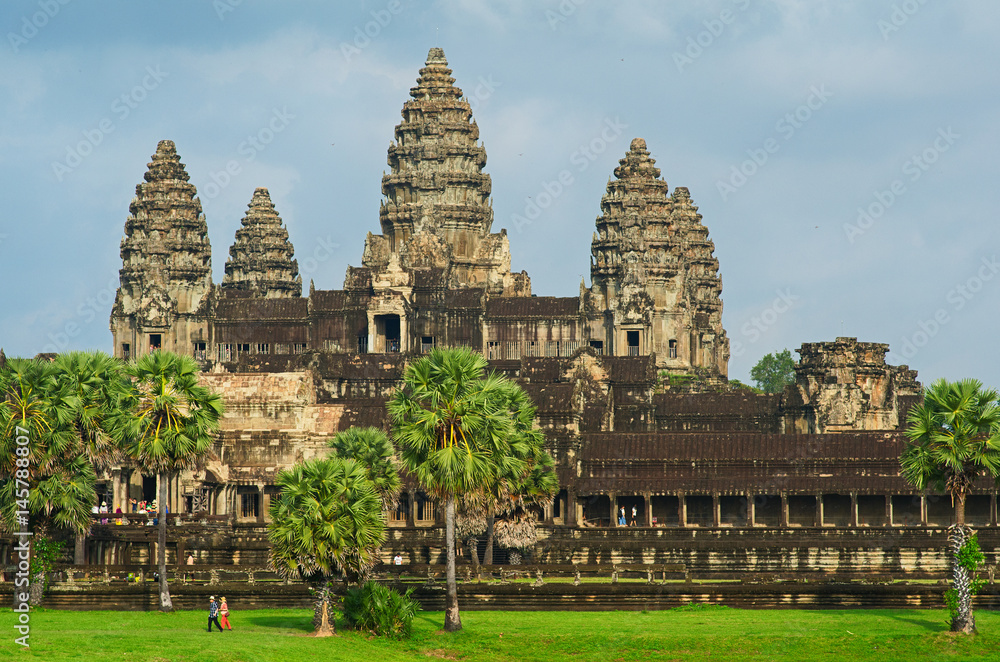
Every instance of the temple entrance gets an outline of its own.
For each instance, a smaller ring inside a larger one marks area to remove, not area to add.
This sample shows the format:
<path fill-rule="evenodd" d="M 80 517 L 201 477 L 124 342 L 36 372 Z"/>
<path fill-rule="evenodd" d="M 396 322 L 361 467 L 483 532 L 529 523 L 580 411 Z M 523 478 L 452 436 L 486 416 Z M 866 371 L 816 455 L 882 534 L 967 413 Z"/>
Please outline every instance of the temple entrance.
<path fill-rule="evenodd" d="M 399 315 L 377 315 L 374 317 L 376 326 L 376 351 L 386 353 L 397 353 L 401 351 L 400 319 Z"/>
<path fill-rule="evenodd" d="M 150 476 L 142 475 L 142 498 L 139 500 L 150 502 L 156 499 L 156 485 L 157 481 L 156 476 Z"/>

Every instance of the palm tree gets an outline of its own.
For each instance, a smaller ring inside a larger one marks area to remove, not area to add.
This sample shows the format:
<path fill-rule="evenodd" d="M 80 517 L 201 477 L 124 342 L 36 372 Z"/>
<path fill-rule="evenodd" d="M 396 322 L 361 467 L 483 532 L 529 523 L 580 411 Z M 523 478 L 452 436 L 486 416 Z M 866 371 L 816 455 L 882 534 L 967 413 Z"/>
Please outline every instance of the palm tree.
<path fill-rule="evenodd" d="M 544 450 L 544 434 L 534 427 L 536 408 L 525 391 L 515 383 L 508 381 L 504 386 L 506 408 L 511 420 L 510 440 L 512 453 L 521 453 L 525 464 L 513 467 L 510 473 L 498 473 L 492 483 L 483 485 L 475 492 L 469 493 L 464 500 L 468 513 L 485 519 L 486 547 L 483 562 L 488 565 L 493 563 L 493 546 L 498 517 L 501 525 L 506 531 L 519 531 L 517 536 L 504 535 L 503 547 L 511 547 L 506 543 L 516 538 L 521 543 L 517 547 L 527 547 L 535 540 L 535 521 L 530 507 L 545 507 L 559 490 L 552 457 Z"/>
<path fill-rule="evenodd" d="M 907 443 L 901 457 L 902 476 L 920 490 L 929 488 L 951 494 L 955 508 L 955 522 L 949 529 L 949 542 L 952 549 L 954 586 L 958 599 L 958 608 L 952 620 L 952 631 L 968 633 L 976 632 L 971 603 L 970 571 L 959 562 L 959 553 L 971 536 L 972 530 L 966 525 L 965 505 L 977 479 L 985 474 L 997 480 L 1000 474 L 1000 395 L 995 389 L 984 389 L 979 380 L 969 379 L 951 383 L 942 379 L 935 382 L 925 391 L 923 404 L 913 408 L 908 416 Z"/>
<path fill-rule="evenodd" d="M 60 382 L 56 366 L 48 361 L 15 358 L 4 361 L 0 372 L 0 501 L 3 528 L 9 531 L 23 530 L 24 522 L 18 519 L 18 511 L 27 511 L 32 531 L 37 539 L 45 536 L 50 526 L 71 529 L 80 537 L 86 532 L 91 522 L 91 508 L 94 502 L 96 477 L 92 464 L 74 450 L 73 415 L 76 405 L 73 393 Z M 38 604 L 45 577 L 34 577 L 31 586 L 31 602 Z M 28 440 L 25 445 L 16 444 L 18 437 Z"/>
<path fill-rule="evenodd" d="M 328 442 L 337 457 L 356 460 L 365 468 L 368 478 L 372 481 L 386 511 L 395 507 L 401 484 L 395 461 L 395 449 L 385 432 L 375 427 L 353 427 L 339 433 Z"/>
<path fill-rule="evenodd" d="M 339 573 L 359 584 L 378 560 L 378 551 L 386 537 L 386 522 L 381 499 L 364 466 L 354 460 L 332 457 L 311 460 L 278 474 L 277 483 L 282 489 L 280 497 L 271 504 L 269 533 L 271 565 L 286 578 L 294 576 L 310 583 L 317 594 L 315 625 L 317 636 L 328 636 L 335 632 L 335 624 L 330 616 L 330 604 L 333 591 L 332 584 Z"/>
<path fill-rule="evenodd" d="M 74 459 L 88 462 L 96 472 L 106 471 L 123 460 L 125 455 L 120 440 L 122 435 L 114 428 L 123 420 L 119 410 L 131 389 L 122 361 L 102 352 L 75 351 L 58 355 L 53 362 L 56 380 L 68 396 L 68 403 L 71 407 L 71 419 L 70 424 L 74 439 L 70 452 Z M 76 535 L 75 563 L 82 563 L 86 530 L 77 530 Z"/>
<path fill-rule="evenodd" d="M 173 610 L 166 575 L 167 480 L 178 470 L 192 466 L 209 453 L 223 410 L 221 397 L 198 384 L 198 366 L 193 358 L 164 351 L 156 351 L 145 355 L 126 368 L 133 382 L 133 389 L 127 400 L 129 414 L 125 416 L 122 427 L 128 454 L 143 468 L 157 473 L 159 486 L 157 501 L 158 513 L 158 546 L 157 555 L 161 612 Z"/>
<path fill-rule="evenodd" d="M 430 492 L 445 502 L 447 585 L 446 596 L 445 631 L 456 631 L 462 628 L 458 604 L 455 559 L 455 531 L 456 499 L 485 485 L 492 485 L 503 477 L 521 474 L 526 471 L 528 450 L 524 441 L 512 433 L 513 425 L 509 409 L 511 382 L 496 373 L 485 377 L 486 359 L 468 349 L 468 348 L 437 349 L 409 365 L 404 374 L 403 385 L 395 391 L 388 404 L 396 439 L 399 444 L 403 466 Z"/>

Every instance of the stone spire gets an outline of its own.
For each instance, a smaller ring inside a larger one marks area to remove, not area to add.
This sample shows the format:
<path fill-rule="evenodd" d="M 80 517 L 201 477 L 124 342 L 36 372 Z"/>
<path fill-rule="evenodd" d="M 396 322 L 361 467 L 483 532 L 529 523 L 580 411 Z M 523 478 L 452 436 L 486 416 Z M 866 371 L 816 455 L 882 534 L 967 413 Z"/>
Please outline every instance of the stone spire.
<path fill-rule="evenodd" d="M 660 366 L 686 373 L 694 368 L 704 368 L 713 374 L 726 375 L 729 354 L 728 342 L 721 324 L 721 280 L 718 275 L 719 264 L 713 255 L 714 247 L 686 188 L 677 188 L 672 196 L 642 138 L 635 138 L 616 168 L 601 202 L 602 215 L 596 220 L 597 230 L 592 240 L 591 287 L 588 299 L 592 315 L 612 311 L 616 329 L 645 327 L 647 336 L 638 349 L 642 355 L 655 353 Z"/>
<path fill-rule="evenodd" d="M 302 281 L 294 255 L 294 249 L 288 238 L 288 233 L 275 209 L 266 188 L 257 188 L 242 220 L 242 227 L 237 230 L 234 243 L 230 248 L 230 257 L 226 264 L 222 288 L 250 292 L 254 298 L 268 298 L 299 297 L 302 292 Z"/>
<path fill-rule="evenodd" d="M 362 263 L 377 275 L 390 267 L 390 255 L 398 254 L 400 269 L 431 268 L 444 270 L 447 287 L 483 287 L 495 294 L 530 294 L 530 282 L 525 274 L 510 274 L 509 244 L 506 233 L 492 234 L 491 178 L 483 170 L 486 163 L 486 150 L 478 143 L 479 131 L 469 103 L 455 83 L 441 48 L 432 48 L 402 111 L 402 121 L 395 129 L 395 140 L 390 144 L 387 161 L 391 171 L 382 178 L 383 201 L 380 210 L 381 235 L 369 235 Z"/>
<path fill-rule="evenodd" d="M 122 268 L 120 272 L 120 283 L 111 317 L 111 326 L 116 339 L 116 353 L 120 354 L 123 342 L 128 344 L 133 355 L 160 340 L 162 348 L 190 354 L 189 341 L 198 334 L 193 330 L 176 328 L 179 319 L 186 325 L 196 319 L 203 321 L 211 288 L 211 249 L 200 201 L 172 141 L 160 141 L 130 206 L 121 247 Z M 151 344 L 141 335 L 157 331 Z"/>
<path fill-rule="evenodd" d="M 675 235 L 671 226 L 672 206 L 667 183 L 660 178 L 660 171 L 651 157 L 642 138 L 632 140 L 629 150 L 614 171 L 616 179 L 609 181 L 606 192 L 601 201 L 602 214 L 597 220 L 597 232 L 592 243 L 592 283 L 603 288 L 628 281 L 644 282 L 649 277 L 661 282 L 676 276 L 678 266 Z"/>

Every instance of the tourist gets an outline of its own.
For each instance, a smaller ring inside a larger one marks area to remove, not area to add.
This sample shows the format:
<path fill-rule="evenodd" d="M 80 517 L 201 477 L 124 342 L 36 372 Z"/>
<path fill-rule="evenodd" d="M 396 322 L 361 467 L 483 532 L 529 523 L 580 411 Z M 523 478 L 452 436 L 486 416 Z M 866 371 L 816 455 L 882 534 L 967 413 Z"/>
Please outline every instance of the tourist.
<path fill-rule="evenodd" d="M 631 509 L 631 519 L 629 525 L 633 527 L 636 526 L 636 522 L 637 508 L 634 504 Z"/>
<path fill-rule="evenodd" d="M 618 521 L 619 526 L 626 526 L 626 516 L 624 506 L 620 507 Z"/>
<path fill-rule="evenodd" d="M 403 560 L 401 555 L 397 552 L 398 553 L 394 556 L 393 563 L 397 566 L 402 565 Z"/>
<path fill-rule="evenodd" d="M 208 622 L 208 632 L 211 632 L 213 621 L 220 631 L 224 631 L 218 619 L 219 607 L 218 603 L 215 600 L 215 596 L 211 596 L 210 600 Z"/>
<path fill-rule="evenodd" d="M 221 624 L 224 629 L 232 630 L 232 628 L 228 618 L 229 612 L 227 602 L 224 596 L 219 600 L 221 600 L 220 611 L 219 611 L 221 618 Z"/>
<path fill-rule="evenodd" d="M 131 506 L 131 512 L 133 513 L 137 513 L 137 506 L 138 508 L 137 500 L 134 498 L 130 498 L 129 502 Z"/>
<path fill-rule="evenodd" d="M 108 514 L 108 508 L 106 502 L 102 500 L 100 507 L 100 511 L 99 509 L 100 514 Z M 105 517 L 101 517 L 101 524 L 107 524 L 109 520 Z"/>
<path fill-rule="evenodd" d="M 115 523 L 117 525 L 123 525 L 122 516 L 122 510 L 120 506 L 116 508 L 115 512 L 116 516 Z"/>
<path fill-rule="evenodd" d="M 192 553 L 191 555 L 190 551 L 187 558 L 187 566 L 191 566 L 195 564 L 195 560 Z"/>

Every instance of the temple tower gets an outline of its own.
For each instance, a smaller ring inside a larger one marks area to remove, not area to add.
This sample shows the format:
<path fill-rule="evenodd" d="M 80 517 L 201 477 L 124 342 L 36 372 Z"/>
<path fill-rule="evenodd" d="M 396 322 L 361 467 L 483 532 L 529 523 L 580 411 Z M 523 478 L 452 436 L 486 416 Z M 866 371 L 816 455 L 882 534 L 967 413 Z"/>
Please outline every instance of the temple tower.
<path fill-rule="evenodd" d="M 302 291 L 302 281 L 288 233 L 275 209 L 266 188 L 256 188 L 241 225 L 237 231 L 234 244 L 230 248 L 222 289 L 248 292 L 253 298 L 276 298 L 299 297 Z"/>
<path fill-rule="evenodd" d="M 410 272 L 415 269 L 439 269 L 447 288 L 479 287 L 495 295 L 530 295 L 530 282 L 526 274 L 511 274 L 509 243 L 505 230 L 497 234 L 492 233 L 491 178 L 483 170 L 486 163 L 486 151 L 478 141 L 479 131 L 470 106 L 455 82 L 441 48 L 432 48 L 402 111 L 403 120 L 395 129 L 395 140 L 390 144 L 387 161 L 391 171 L 382 180 L 383 199 L 380 209 L 381 235 L 368 234 L 362 264 L 371 271 L 375 282 L 388 271 Z M 398 275 L 387 280 L 396 282 Z"/>
<path fill-rule="evenodd" d="M 584 295 L 589 316 L 602 325 L 606 340 L 615 355 L 656 355 L 658 367 L 685 374 L 699 367 L 711 375 L 726 376 L 730 346 L 721 322 L 722 303 L 718 261 L 713 256 L 714 247 L 686 188 L 677 188 L 672 195 L 641 138 L 635 138 L 616 170 L 601 201 L 602 216 L 598 217 L 592 243 L 591 288 Z M 595 325 L 590 336 L 600 335 Z"/>
<path fill-rule="evenodd" d="M 160 348 L 184 354 L 203 352 L 210 341 L 208 320 L 212 287 L 211 274 L 211 252 L 206 223 L 200 201 L 172 141 L 160 141 L 130 206 L 120 250 L 123 265 L 120 271 L 120 282 L 110 320 L 116 357 L 129 358 Z"/>

